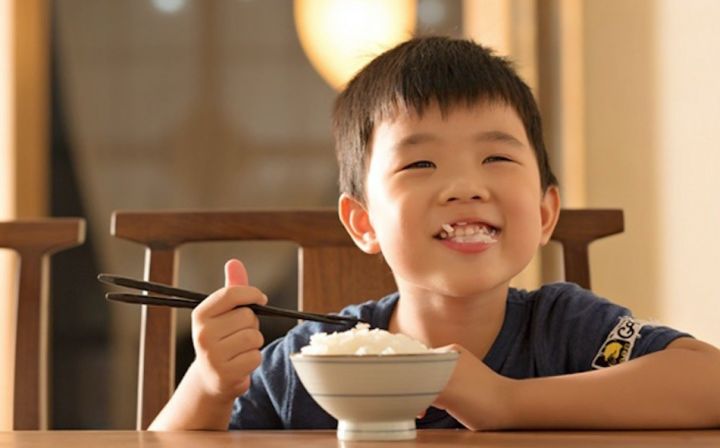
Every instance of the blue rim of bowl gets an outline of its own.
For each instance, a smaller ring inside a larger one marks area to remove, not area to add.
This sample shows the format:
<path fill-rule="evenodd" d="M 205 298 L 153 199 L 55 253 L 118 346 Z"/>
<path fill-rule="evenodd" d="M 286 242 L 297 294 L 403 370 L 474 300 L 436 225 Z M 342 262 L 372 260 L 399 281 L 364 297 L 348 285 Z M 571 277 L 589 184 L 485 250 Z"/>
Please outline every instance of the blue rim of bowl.
<path fill-rule="evenodd" d="M 453 360 L 459 358 L 459 352 L 454 350 L 449 351 L 403 354 L 393 354 L 389 355 L 373 354 L 362 355 L 346 354 L 304 354 L 301 352 L 297 352 L 290 354 L 290 358 L 298 359 L 299 358 L 306 358 L 309 360 L 354 360 L 358 361 L 363 360 L 372 360 L 376 361 L 380 360 L 387 361 L 403 359 L 408 360 L 415 358 L 429 358 L 428 361 L 434 358 L 437 361 Z"/>

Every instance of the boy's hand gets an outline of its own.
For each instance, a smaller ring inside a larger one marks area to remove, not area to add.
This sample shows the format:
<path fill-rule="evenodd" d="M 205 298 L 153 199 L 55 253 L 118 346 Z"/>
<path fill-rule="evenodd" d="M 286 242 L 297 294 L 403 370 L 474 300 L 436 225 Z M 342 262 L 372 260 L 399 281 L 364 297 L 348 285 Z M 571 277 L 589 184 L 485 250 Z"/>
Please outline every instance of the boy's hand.
<path fill-rule="evenodd" d="M 225 268 L 226 286 L 216 291 L 192 311 L 192 334 L 197 366 L 205 393 L 217 398 L 231 400 L 247 391 L 250 385 L 250 376 L 253 370 L 259 366 L 262 358 L 259 350 L 262 346 L 264 341 L 259 329 L 258 319 L 249 307 L 236 307 L 253 303 L 266 305 L 267 297 L 257 288 L 248 286 L 247 272 L 240 261 L 233 259 L 226 263 Z"/>
<path fill-rule="evenodd" d="M 443 348 L 448 350 L 457 351 L 460 355 L 450 380 L 433 404 L 437 408 L 444 409 L 456 419 L 471 430 L 488 430 L 505 428 L 509 419 L 509 409 L 503 405 L 507 403 L 506 393 L 512 381 L 496 373 L 470 352 L 463 347 L 455 344 Z"/>

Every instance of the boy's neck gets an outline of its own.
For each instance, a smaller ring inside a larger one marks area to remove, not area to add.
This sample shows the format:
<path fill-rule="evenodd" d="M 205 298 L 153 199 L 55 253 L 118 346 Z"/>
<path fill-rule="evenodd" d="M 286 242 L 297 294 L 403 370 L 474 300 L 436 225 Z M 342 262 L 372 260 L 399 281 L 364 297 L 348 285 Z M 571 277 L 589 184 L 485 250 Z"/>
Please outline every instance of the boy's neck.
<path fill-rule="evenodd" d="M 479 359 L 483 359 L 496 339 L 504 321 L 508 289 L 508 284 L 500 287 L 476 297 L 450 297 L 432 294 L 425 291 L 414 291 L 410 288 L 401 288 L 399 300 L 390 319 L 389 331 L 405 334 L 419 340 L 430 347 L 440 347 L 451 344 L 458 344 L 469 350 Z"/>

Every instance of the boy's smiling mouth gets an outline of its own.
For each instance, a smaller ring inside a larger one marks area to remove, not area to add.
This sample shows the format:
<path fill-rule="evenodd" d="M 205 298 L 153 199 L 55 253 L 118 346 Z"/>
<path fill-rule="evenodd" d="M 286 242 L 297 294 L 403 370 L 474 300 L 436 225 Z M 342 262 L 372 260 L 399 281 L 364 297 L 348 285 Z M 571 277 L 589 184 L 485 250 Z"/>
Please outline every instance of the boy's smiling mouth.
<path fill-rule="evenodd" d="M 487 223 L 478 221 L 474 222 L 466 221 L 460 221 L 453 223 L 447 223 L 442 225 L 442 229 L 438 233 L 434 235 L 435 239 L 451 241 L 458 243 L 493 243 L 497 241 L 496 237 L 500 233 L 500 229 Z"/>

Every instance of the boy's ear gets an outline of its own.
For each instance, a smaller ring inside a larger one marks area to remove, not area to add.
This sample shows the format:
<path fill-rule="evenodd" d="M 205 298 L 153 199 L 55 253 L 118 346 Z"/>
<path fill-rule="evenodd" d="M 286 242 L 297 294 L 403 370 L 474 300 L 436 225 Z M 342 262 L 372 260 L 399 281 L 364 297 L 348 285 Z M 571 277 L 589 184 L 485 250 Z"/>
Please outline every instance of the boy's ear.
<path fill-rule="evenodd" d="M 376 254 L 380 252 L 380 247 L 366 209 L 359 201 L 344 192 L 340 197 L 338 207 L 339 217 L 346 230 L 360 249 L 369 254 Z"/>
<path fill-rule="evenodd" d="M 560 194 L 558 186 L 549 186 L 545 193 L 541 203 L 541 223 L 542 227 L 541 238 L 541 245 L 543 246 L 547 244 L 556 226 L 559 217 L 560 209 Z"/>

